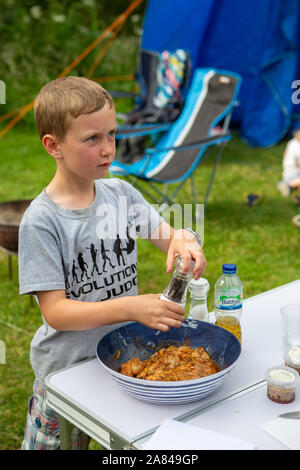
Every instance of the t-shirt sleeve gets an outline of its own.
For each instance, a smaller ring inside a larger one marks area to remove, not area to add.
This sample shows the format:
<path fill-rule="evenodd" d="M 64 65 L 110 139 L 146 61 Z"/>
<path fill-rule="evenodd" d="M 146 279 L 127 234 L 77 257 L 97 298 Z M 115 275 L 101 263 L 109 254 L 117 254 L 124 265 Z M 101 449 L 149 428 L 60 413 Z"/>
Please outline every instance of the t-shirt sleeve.
<path fill-rule="evenodd" d="M 130 203 L 129 212 L 134 215 L 135 222 L 137 235 L 143 238 L 149 238 L 152 233 L 156 230 L 158 226 L 162 223 L 163 219 L 155 209 L 142 195 L 139 191 L 132 186 L 127 183 L 130 196 Z"/>
<path fill-rule="evenodd" d="M 65 289 L 65 283 L 63 271 L 62 258 L 61 253 L 56 238 L 49 230 L 28 224 L 21 224 L 19 230 L 19 290 L 20 294 L 33 294 L 38 291 Z"/>
<path fill-rule="evenodd" d="M 300 152 L 300 147 L 298 142 L 294 139 L 293 139 L 289 141 L 287 145 L 284 153 L 283 166 L 284 169 L 289 169 L 293 168 L 297 169 L 297 156 L 299 156 Z"/>

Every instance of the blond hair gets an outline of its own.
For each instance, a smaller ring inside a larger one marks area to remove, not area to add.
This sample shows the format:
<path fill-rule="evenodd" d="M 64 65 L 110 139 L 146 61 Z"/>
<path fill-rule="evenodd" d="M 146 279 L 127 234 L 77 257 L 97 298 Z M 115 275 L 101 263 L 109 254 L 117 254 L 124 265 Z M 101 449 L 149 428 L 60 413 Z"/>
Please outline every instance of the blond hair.
<path fill-rule="evenodd" d="M 48 83 L 41 89 L 34 102 L 34 115 L 37 129 L 41 139 L 47 134 L 54 134 L 59 140 L 63 140 L 70 126 L 72 120 L 83 114 L 99 111 L 108 103 L 110 107 L 114 106 L 112 97 L 100 84 L 86 78 L 73 76 L 56 79 Z"/>
<path fill-rule="evenodd" d="M 300 141 L 300 129 L 298 129 L 294 132 L 293 136 L 296 140 Z"/>

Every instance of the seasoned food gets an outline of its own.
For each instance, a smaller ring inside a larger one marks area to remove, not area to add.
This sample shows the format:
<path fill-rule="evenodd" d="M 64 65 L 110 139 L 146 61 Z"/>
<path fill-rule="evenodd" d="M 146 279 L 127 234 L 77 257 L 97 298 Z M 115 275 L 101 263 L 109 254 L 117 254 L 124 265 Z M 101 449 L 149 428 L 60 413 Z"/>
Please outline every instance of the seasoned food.
<path fill-rule="evenodd" d="M 121 373 L 128 376 L 149 380 L 168 381 L 180 381 L 201 378 L 218 372 L 217 365 L 210 357 L 203 347 L 193 349 L 188 346 L 170 346 L 156 352 L 146 360 L 141 361 L 137 358 L 133 358 L 121 365 Z"/>

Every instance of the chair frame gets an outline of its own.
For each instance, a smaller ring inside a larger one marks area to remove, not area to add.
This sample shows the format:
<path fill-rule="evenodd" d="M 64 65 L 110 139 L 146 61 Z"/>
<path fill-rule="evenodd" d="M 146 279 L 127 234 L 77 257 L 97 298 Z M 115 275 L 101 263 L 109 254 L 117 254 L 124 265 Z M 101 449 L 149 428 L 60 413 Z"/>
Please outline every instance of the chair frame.
<path fill-rule="evenodd" d="M 218 145 L 218 149 L 214 161 L 214 165 L 204 197 L 204 206 L 206 208 L 218 165 L 222 154 L 223 148 L 227 142 L 231 138 L 231 134 L 228 131 L 233 109 L 227 115 L 224 121 L 222 132 L 218 135 L 204 139 L 193 144 L 181 146 L 164 148 L 165 149 L 146 149 L 146 153 L 149 157 L 146 163 L 146 166 L 152 153 L 170 150 L 184 151 L 188 148 L 200 148 L 204 145 L 210 146 L 211 148 L 206 150 L 205 154 L 202 159 L 201 163 L 207 158 L 212 148 L 211 145 Z M 160 183 L 154 182 L 141 176 L 124 175 L 125 178 L 136 188 L 142 192 L 155 204 L 161 204 L 165 203 L 172 204 L 174 203 L 174 198 L 186 182 L 186 179 L 178 183 L 172 192 L 168 196 L 168 191 L 171 183 Z M 192 173 L 188 178 L 191 184 L 191 190 L 194 204 L 197 204 L 197 194 Z M 148 191 L 137 182 L 141 180 L 147 181 L 148 186 L 153 190 L 153 193 Z M 170 123 L 165 123 L 165 125 L 157 125 L 156 131 L 160 131 L 166 129 L 170 126 Z M 145 129 L 135 130 L 140 135 L 147 135 L 150 133 Z M 160 191 L 155 184 L 164 184 L 164 190 Z M 125 136 L 130 137 L 130 132 Z"/>
<path fill-rule="evenodd" d="M 188 179 L 190 180 L 193 204 L 197 204 L 197 194 L 193 175 L 193 171 L 208 157 L 213 145 L 217 150 L 212 171 L 210 177 L 209 182 L 204 195 L 204 209 L 207 205 L 217 168 L 220 161 L 221 155 L 226 142 L 232 138 L 229 132 L 229 128 L 233 110 L 235 106 L 239 106 L 235 98 L 230 105 L 218 116 L 218 120 L 212 121 L 217 123 L 221 121 L 223 122 L 222 128 L 219 133 L 205 138 L 195 142 L 181 145 L 174 147 L 146 149 L 144 156 L 145 162 L 140 170 L 140 174 L 134 174 L 126 173 L 126 169 L 123 174 L 119 172 L 119 176 L 123 177 L 148 197 L 153 203 L 160 204 L 166 203 L 173 204 L 175 197 Z M 193 148 L 202 148 L 202 155 L 194 167 L 184 178 L 179 181 L 159 181 L 157 178 L 149 176 L 143 176 L 145 173 L 150 160 L 151 155 L 171 150 L 180 151 L 192 149 Z M 117 133 L 117 138 L 129 138 L 134 135 L 140 136 L 167 130 L 175 123 L 171 123 L 164 123 L 122 127 Z M 237 87 L 239 87 L 239 81 L 240 77 L 236 74 L 230 72 L 216 71 L 218 73 L 224 73 L 231 74 L 238 78 Z M 146 181 L 149 188 L 152 192 L 139 184 L 139 181 Z M 169 190 L 170 184 L 177 184 L 170 194 Z M 158 189 L 157 184 L 164 184 L 164 190 Z M 234 91 L 234 97 L 238 91 Z"/>

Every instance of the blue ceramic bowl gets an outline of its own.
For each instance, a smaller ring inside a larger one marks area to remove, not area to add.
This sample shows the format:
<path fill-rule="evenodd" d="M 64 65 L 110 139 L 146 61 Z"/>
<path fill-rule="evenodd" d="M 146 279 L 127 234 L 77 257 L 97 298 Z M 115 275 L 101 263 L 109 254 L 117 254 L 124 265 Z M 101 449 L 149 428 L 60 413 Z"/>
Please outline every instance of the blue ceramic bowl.
<path fill-rule="evenodd" d="M 241 352 L 241 345 L 237 338 L 230 332 L 213 324 L 201 321 L 186 319 L 180 328 L 171 328 L 169 332 L 164 333 L 147 327 L 136 322 L 125 325 L 112 331 L 103 337 L 98 343 L 96 354 L 100 363 L 118 384 L 130 395 L 145 402 L 163 404 L 175 404 L 196 401 L 209 394 L 219 387 L 228 376 L 236 364 Z M 126 376 L 120 373 L 121 364 L 134 357 L 144 360 L 153 354 L 156 350 L 171 345 L 187 345 L 193 348 L 204 347 L 214 361 L 215 360 L 221 369 L 219 372 L 203 378 L 181 381 L 153 381 Z"/>

